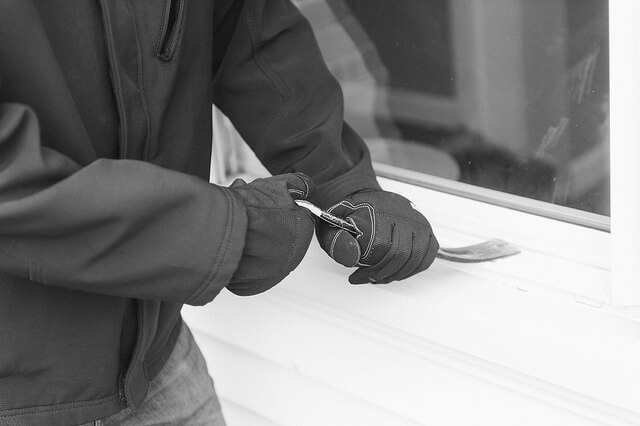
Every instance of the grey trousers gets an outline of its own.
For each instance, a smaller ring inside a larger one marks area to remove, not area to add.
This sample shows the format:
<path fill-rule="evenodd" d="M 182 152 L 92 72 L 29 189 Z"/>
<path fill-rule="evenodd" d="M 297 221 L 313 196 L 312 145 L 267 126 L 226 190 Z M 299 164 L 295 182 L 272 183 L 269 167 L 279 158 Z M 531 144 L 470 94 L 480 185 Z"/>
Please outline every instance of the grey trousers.
<path fill-rule="evenodd" d="M 135 412 L 128 408 L 108 418 L 87 424 L 98 426 L 117 426 L 181 425 L 188 426 L 204 425 L 211 426 L 226 426 L 219 402 L 215 392 L 213 381 L 209 375 L 204 358 L 187 326 L 183 324 L 176 345 L 163 369 L 150 383 L 147 397 L 141 406 L 137 408 Z"/>

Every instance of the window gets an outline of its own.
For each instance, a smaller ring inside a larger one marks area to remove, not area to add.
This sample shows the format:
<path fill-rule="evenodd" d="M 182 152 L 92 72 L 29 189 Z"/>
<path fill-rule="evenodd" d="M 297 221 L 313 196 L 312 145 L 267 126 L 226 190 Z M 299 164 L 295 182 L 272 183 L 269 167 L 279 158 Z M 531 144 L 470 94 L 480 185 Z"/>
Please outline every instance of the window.
<path fill-rule="evenodd" d="M 533 253 L 546 252 L 548 259 L 569 258 L 572 266 L 588 264 L 608 274 L 598 277 L 591 290 L 572 286 L 566 291 L 609 303 L 640 306 L 640 263 L 635 260 L 640 253 L 640 147 L 627 142 L 640 140 L 637 118 L 640 106 L 638 47 L 633 43 L 640 35 L 634 24 L 640 5 L 633 0 L 610 2 L 603 0 L 406 0 L 401 8 L 389 1 L 339 0 L 296 0 L 296 4 L 309 19 L 330 69 L 341 83 L 345 95 L 347 120 L 363 135 L 372 152 L 378 173 L 416 188 L 425 187 L 460 197 L 454 208 L 463 208 L 465 198 L 510 208 L 487 211 L 486 215 L 498 213 L 511 227 L 513 238 Z M 267 173 L 242 143 L 227 119 L 217 112 L 216 140 L 233 142 L 215 145 L 215 158 L 228 158 L 226 163 L 213 169 L 219 183 L 237 173 L 263 174 Z M 472 225 L 501 232 L 492 222 L 496 217 L 474 219 Z M 544 221 L 508 214 L 511 208 L 554 220 Z M 521 260 L 488 269 L 524 270 Z M 540 258 L 524 256 L 532 269 Z M 410 189 L 413 198 L 427 192 Z M 472 228 L 461 224 L 459 232 L 469 232 Z M 581 231 L 580 227 L 613 233 Z M 609 155 L 616 168 L 609 172 Z M 573 272 L 567 269 L 561 275 L 569 278 Z M 551 286 L 563 288 L 563 282 Z"/>
<path fill-rule="evenodd" d="M 344 88 L 348 121 L 366 138 L 381 174 L 529 211 L 605 229 L 609 227 L 609 113 L 608 2 L 604 0 L 482 0 L 473 2 L 454 0 L 411 0 L 402 2 L 402 7 L 393 1 L 329 0 L 323 9 L 320 2 L 300 2 L 301 8 L 313 23 L 322 50 L 330 67 Z M 450 185 L 432 175 L 468 185 Z M 485 187 L 498 192 L 480 190 Z"/>

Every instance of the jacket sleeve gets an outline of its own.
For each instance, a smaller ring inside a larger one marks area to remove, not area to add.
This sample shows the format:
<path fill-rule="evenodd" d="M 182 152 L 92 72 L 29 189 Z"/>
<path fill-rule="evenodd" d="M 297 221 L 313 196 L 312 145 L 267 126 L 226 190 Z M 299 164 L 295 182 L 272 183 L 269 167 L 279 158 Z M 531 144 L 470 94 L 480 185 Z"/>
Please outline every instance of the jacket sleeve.
<path fill-rule="evenodd" d="M 334 203 L 358 189 L 379 187 L 372 169 L 369 153 L 362 139 L 344 122 L 342 92 L 337 82 L 326 67 L 309 23 L 289 0 L 255 0 L 233 1 L 227 0 L 218 2 L 216 29 L 214 40 L 214 65 L 217 69 L 213 92 L 215 103 L 231 120 L 240 133 L 272 174 L 300 171 L 313 177 L 318 187 L 316 201 L 326 206 Z"/>
<path fill-rule="evenodd" d="M 7 274 L 44 284 L 109 295 L 195 304 L 203 304 L 211 300 L 229 281 L 241 256 L 246 228 L 246 214 L 243 205 L 226 189 L 212 185 L 200 179 L 142 162 L 130 160 L 99 160 L 82 167 L 64 155 L 43 146 L 36 115 L 28 107 L 18 104 L 0 104 L 0 274 Z"/>

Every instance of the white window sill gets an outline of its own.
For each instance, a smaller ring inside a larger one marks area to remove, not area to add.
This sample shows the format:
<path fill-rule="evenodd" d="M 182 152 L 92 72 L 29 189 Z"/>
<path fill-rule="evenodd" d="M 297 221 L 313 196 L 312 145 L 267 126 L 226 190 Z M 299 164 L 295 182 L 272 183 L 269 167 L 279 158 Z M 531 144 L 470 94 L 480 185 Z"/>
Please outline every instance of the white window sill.
<path fill-rule="evenodd" d="M 611 304 L 611 242 L 609 233 L 538 216 L 415 186 L 388 179 L 381 178 L 381 182 L 385 189 L 402 194 L 412 200 L 431 222 L 442 246 L 458 246 L 477 243 L 494 238 L 499 238 L 513 244 L 523 252 L 518 255 L 497 261 L 477 264 L 446 263 L 448 267 L 522 290 L 553 291 L 557 297 L 565 297 L 610 309 L 622 315 L 632 315 L 633 311 L 616 307 Z"/>

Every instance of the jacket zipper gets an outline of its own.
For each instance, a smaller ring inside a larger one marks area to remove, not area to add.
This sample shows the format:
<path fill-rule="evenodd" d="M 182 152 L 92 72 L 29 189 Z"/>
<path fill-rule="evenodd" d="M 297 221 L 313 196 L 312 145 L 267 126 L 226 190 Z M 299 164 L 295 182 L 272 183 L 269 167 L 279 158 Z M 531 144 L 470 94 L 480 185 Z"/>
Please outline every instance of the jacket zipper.
<path fill-rule="evenodd" d="M 185 7 L 185 0 L 167 0 L 167 4 L 164 11 L 163 24 L 161 32 L 157 42 L 155 54 L 158 59 L 165 61 L 169 61 L 172 57 L 176 49 L 182 26 Z"/>
<path fill-rule="evenodd" d="M 118 382 L 118 393 L 119 399 L 122 403 L 127 404 L 127 400 L 125 390 L 126 371 L 124 368 L 120 373 L 119 379 Z"/>
<path fill-rule="evenodd" d="M 125 388 L 126 384 L 128 370 L 139 361 L 141 364 L 144 360 L 138 360 L 141 356 L 141 346 L 143 338 L 144 318 L 144 301 L 139 299 L 135 299 L 137 310 L 137 321 L 138 329 L 136 335 L 136 341 L 129 365 L 129 367 L 122 370 L 120 374 L 118 385 L 118 392 L 120 401 L 128 405 Z"/>
<path fill-rule="evenodd" d="M 124 110 L 122 106 L 124 102 L 122 94 L 120 90 L 120 74 L 117 68 L 113 65 L 117 63 L 115 51 L 115 42 L 113 36 L 111 20 L 111 14 L 108 0 L 100 0 L 100 4 L 102 12 L 102 16 L 105 42 L 106 42 L 109 60 L 109 69 L 116 100 L 120 123 L 119 132 L 119 158 L 124 159 L 127 155 L 127 139 L 126 118 L 124 114 Z"/>

